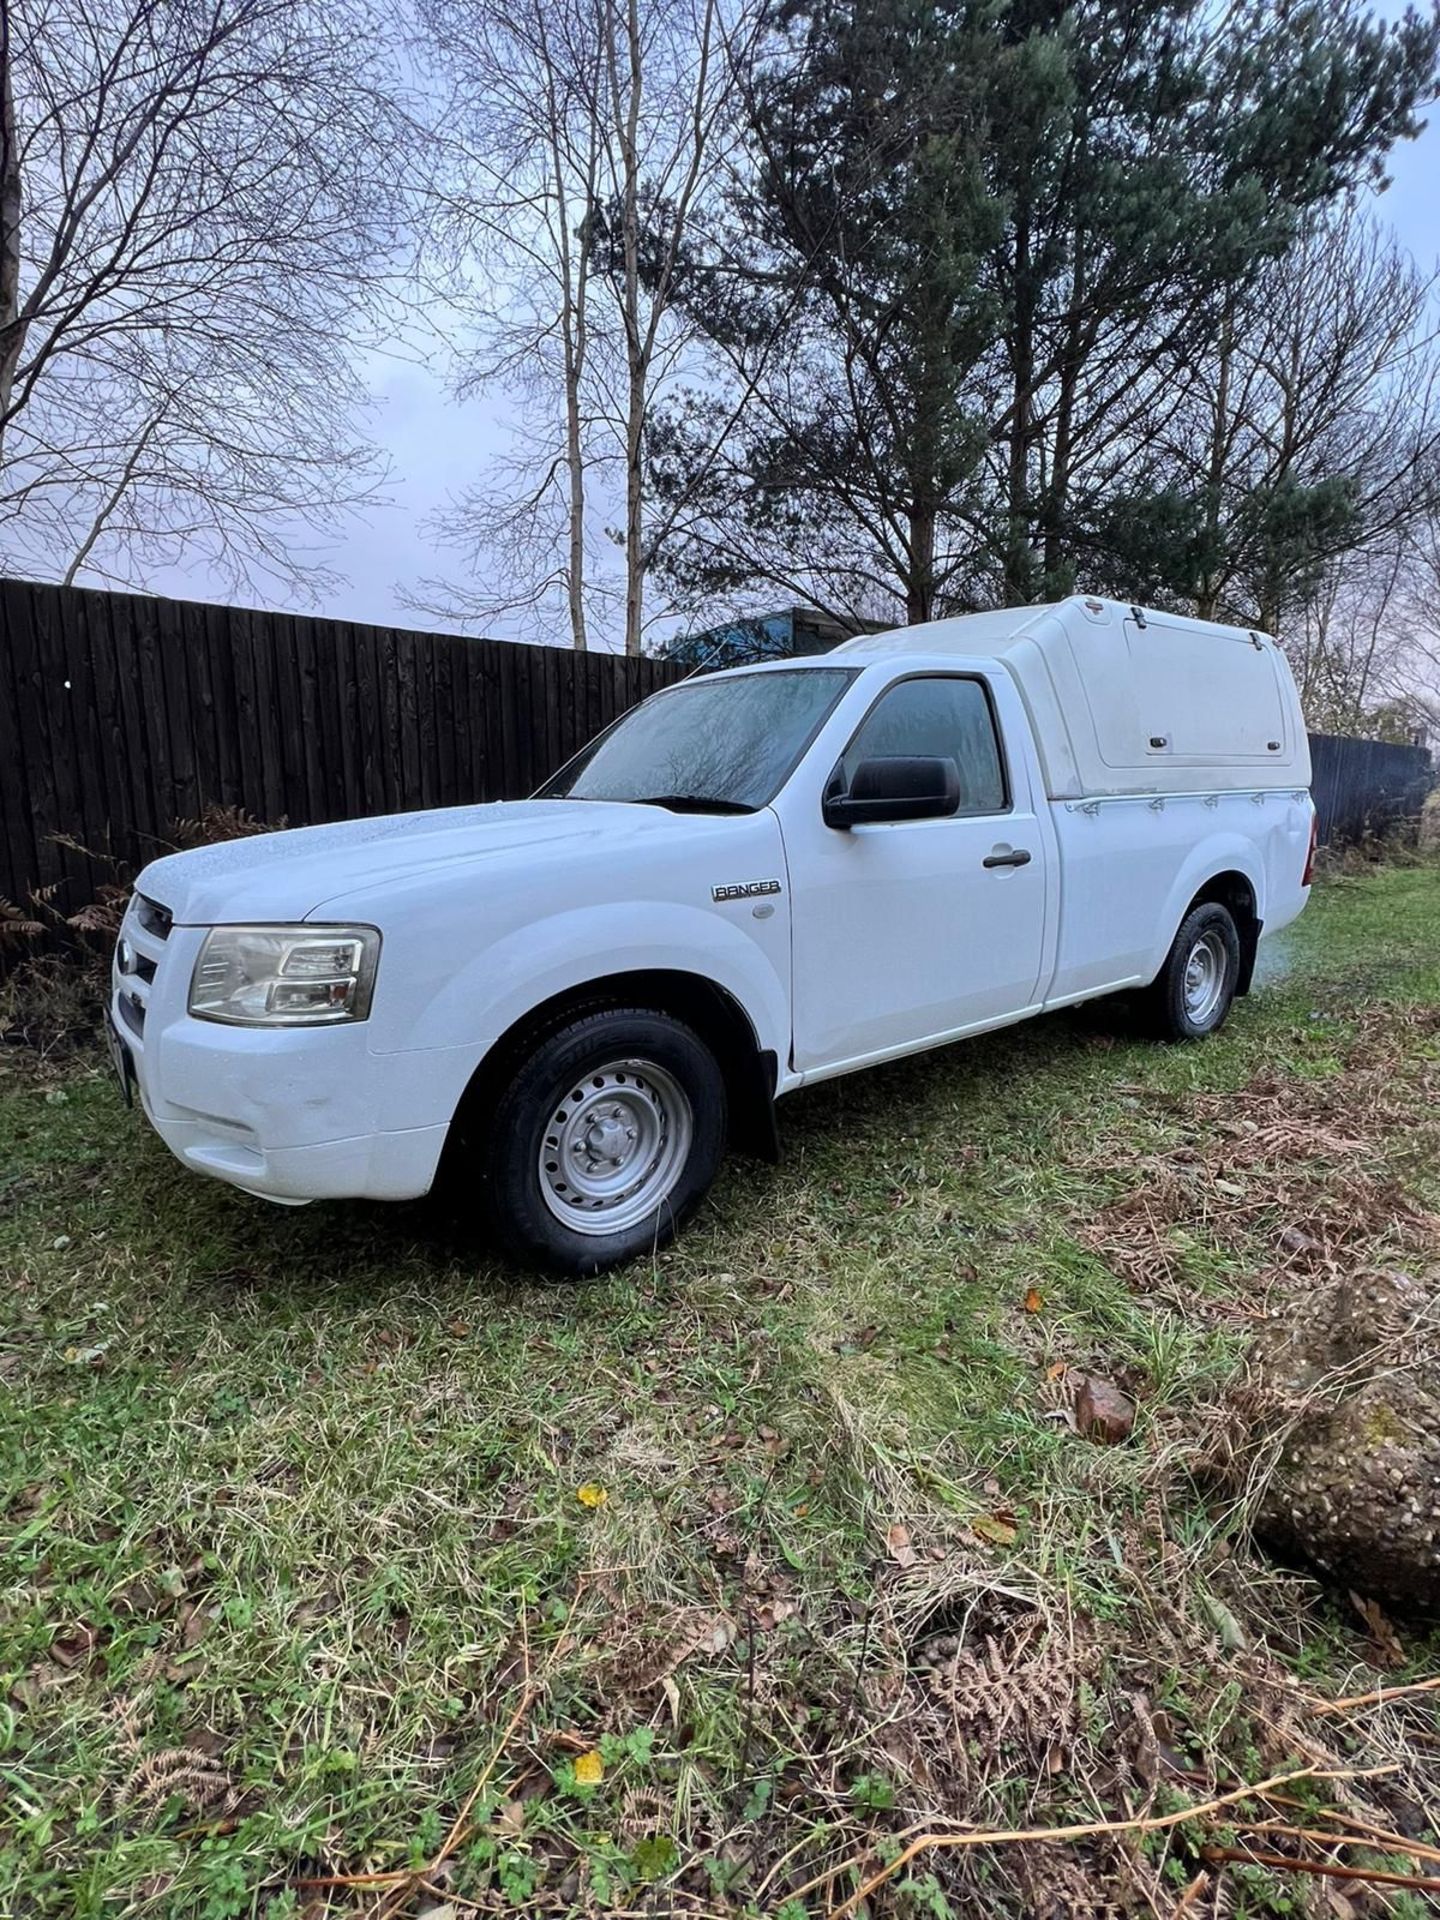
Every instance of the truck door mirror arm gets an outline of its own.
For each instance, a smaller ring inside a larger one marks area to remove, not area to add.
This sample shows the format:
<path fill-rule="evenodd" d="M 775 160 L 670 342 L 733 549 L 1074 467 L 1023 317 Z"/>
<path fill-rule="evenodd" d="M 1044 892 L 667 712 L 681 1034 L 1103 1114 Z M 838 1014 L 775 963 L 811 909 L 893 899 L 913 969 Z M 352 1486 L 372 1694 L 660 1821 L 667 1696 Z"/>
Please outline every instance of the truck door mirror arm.
<path fill-rule="evenodd" d="M 960 790 L 958 769 L 953 759 L 924 756 L 883 756 L 861 760 L 847 788 L 840 767 L 836 769 L 822 799 L 822 816 L 827 826 L 844 831 L 856 825 L 950 817 L 959 810 Z"/>

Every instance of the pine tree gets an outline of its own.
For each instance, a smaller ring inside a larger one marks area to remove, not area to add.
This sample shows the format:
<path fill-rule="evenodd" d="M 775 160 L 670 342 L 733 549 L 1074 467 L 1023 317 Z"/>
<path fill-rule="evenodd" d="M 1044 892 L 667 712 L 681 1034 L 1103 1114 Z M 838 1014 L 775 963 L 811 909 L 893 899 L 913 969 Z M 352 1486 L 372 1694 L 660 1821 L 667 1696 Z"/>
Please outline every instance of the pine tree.
<path fill-rule="evenodd" d="M 1156 577 L 1179 582 L 1211 530 L 1188 491 L 1173 498 L 1141 477 L 1241 289 L 1293 244 L 1307 213 L 1379 173 L 1390 145 L 1417 130 L 1416 109 L 1436 75 L 1437 19 L 1377 25 L 1353 5 L 1251 6 L 1220 21 L 1191 0 L 1069 6 L 1032 0 L 800 0 L 775 12 L 775 43 L 748 91 L 749 166 L 736 188 L 727 229 L 686 266 L 685 295 L 714 352 L 708 376 L 654 421 L 649 452 L 672 529 L 668 568 L 696 602 L 783 589 L 844 614 L 899 614 L 912 621 L 998 599 L 1019 603 L 1070 589 L 1077 552 L 1104 571 L 1106 530 L 1131 541 L 1145 525 L 1168 546 L 1155 556 Z"/>

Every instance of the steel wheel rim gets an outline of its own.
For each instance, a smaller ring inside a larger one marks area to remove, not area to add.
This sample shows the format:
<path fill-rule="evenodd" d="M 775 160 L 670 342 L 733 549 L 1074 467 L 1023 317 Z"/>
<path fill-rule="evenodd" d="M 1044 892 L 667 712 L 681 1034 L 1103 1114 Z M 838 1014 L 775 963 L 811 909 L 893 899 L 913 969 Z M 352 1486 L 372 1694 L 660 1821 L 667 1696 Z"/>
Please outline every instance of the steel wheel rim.
<path fill-rule="evenodd" d="M 690 1100 L 674 1076 L 651 1060 L 623 1059 L 590 1069 L 567 1084 L 553 1103 L 543 1131 L 537 1161 L 540 1189 L 550 1213 L 570 1230 L 592 1236 L 606 1236 L 628 1230 L 652 1216 L 674 1190 L 690 1153 L 695 1124 Z"/>
<path fill-rule="evenodd" d="M 1228 954 L 1218 932 L 1207 931 L 1195 942 L 1187 959 L 1183 982 L 1183 995 L 1186 1014 L 1193 1024 L 1203 1025 L 1214 1017 L 1222 1001 L 1228 972 Z"/>

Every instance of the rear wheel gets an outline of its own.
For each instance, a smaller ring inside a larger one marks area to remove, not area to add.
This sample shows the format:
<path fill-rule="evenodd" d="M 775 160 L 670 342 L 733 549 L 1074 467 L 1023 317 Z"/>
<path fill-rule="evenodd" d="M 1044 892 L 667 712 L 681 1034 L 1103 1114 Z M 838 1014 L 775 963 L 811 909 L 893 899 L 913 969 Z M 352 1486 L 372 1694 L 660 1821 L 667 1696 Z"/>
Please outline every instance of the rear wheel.
<path fill-rule="evenodd" d="M 1201 1038 L 1222 1026 L 1234 997 L 1240 969 L 1240 942 L 1235 922 L 1226 907 L 1211 901 L 1194 908 L 1182 923 L 1165 963 L 1148 993 L 1148 1009 L 1152 1024 L 1161 1037 L 1176 1040 Z"/>
<path fill-rule="evenodd" d="M 499 1098 L 481 1149 L 486 1206 L 497 1233 L 511 1254 L 570 1276 L 593 1274 L 665 1245 L 707 1191 L 717 1170 L 727 1130 L 724 1078 L 712 1054 L 694 1032 L 670 1016 L 640 1009 L 607 1009 L 584 1016 L 540 1040 Z"/>

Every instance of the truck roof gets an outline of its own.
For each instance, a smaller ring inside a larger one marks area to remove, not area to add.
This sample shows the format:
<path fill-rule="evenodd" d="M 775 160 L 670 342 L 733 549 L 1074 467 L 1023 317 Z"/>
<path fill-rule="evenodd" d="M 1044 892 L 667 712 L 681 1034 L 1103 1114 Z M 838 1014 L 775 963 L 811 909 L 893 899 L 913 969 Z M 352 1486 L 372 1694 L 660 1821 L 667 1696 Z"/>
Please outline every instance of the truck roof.
<path fill-rule="evenodd" d="M 1000 661 L 1017 685 L 1030 718 L 1050 798 L 1059 799 L 1309 786 L 1309 746 L 1289 665 L 1271 636 L 1182 614 L 1076 594 L 1062 601 L 973 614 L 856 637 L 822 658 L 842 658 L 858 666 L 884 659 Z"/>
<path fill-rule="evenodd" d="M 1081 611 L 1090 620 L 1138 618 L 1143 627 L 1147 617 L 1144 609 L 1092 595 L 1075 595 L 1059 601 L 990 610 L 856 636 L 831 650 L 831 655 L 962 654 L 1004 653 L 1006 643 L 1035 629 L 1048 615 L 1064 616 L 1069 610 Z M 1253 639 L 1249 630 L 1185 615 L 1156 612 L 1148 617 L 1184 626 L 1189 631 L 1213 634 L 1217 640 Z M 1259 635 L 1261 643 L 1269 642 L 1269 636 Z"/>
<path fill-rule="evenodd" d="M 1042 615 L 1053 610 L 1053 602 L 1043 605 L 1003 608 L 856 636 L 831 650 L 830 658 L 836 655 L 877 657 L 911 653 L 933 653 L 990 654 Z"/>

